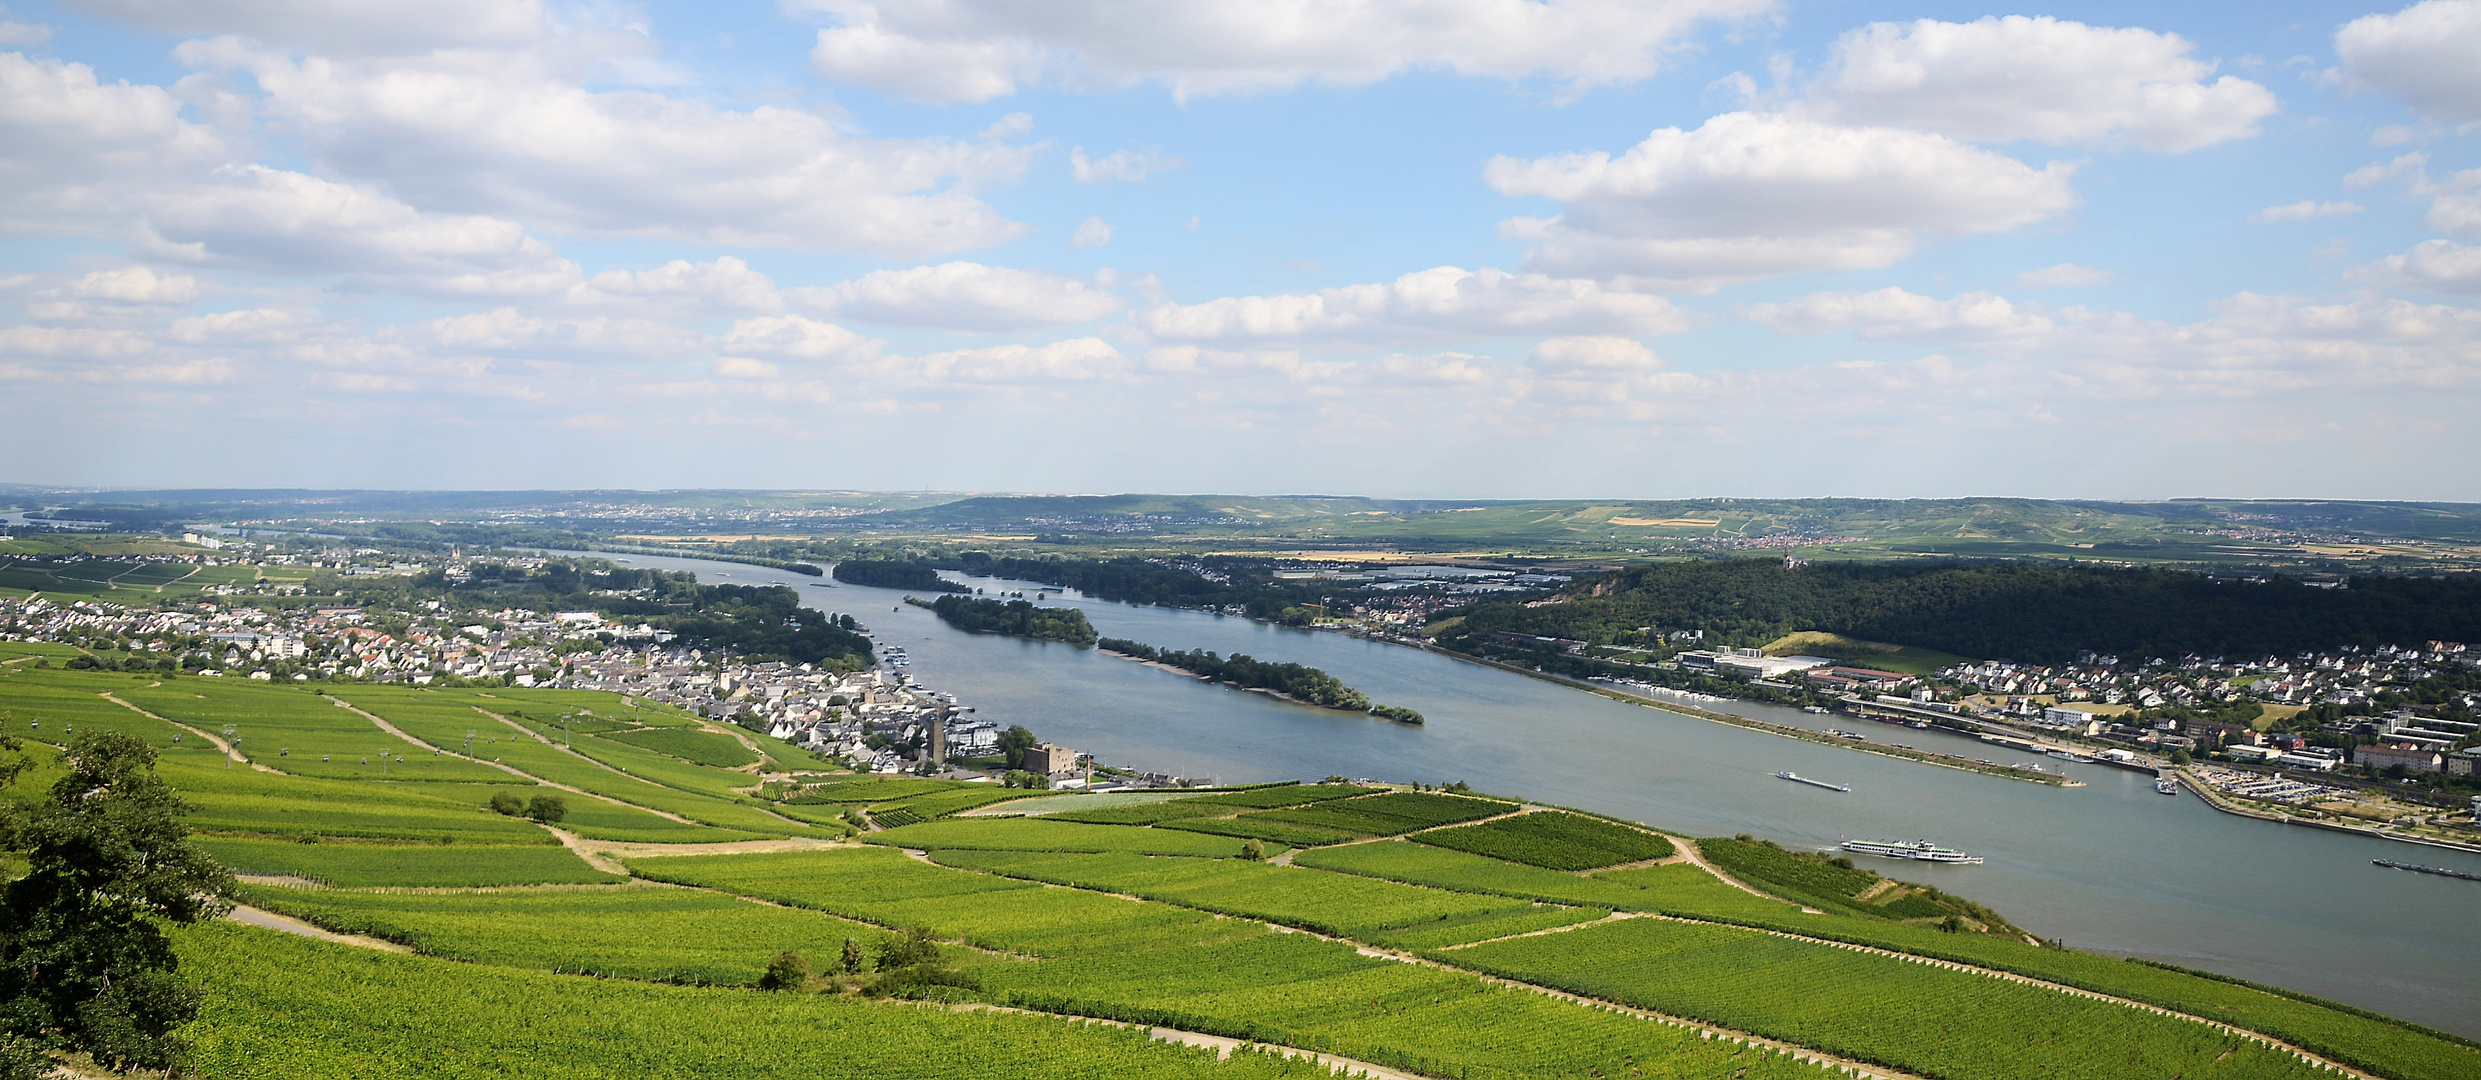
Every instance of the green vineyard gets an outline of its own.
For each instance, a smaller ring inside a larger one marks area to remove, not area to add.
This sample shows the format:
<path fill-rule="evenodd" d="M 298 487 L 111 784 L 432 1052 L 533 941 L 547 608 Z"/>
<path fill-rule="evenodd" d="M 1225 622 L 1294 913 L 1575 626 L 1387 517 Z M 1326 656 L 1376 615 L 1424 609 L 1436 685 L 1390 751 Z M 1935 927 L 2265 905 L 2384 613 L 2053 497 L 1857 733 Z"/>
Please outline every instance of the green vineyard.
<path fill-rule="evenodd" d="M 244 877 L 242 903 L 403 954 L 221 922 L 177 930 L 173 940 L 204 1006 L 186 1033 L 195 1075 L 230 1080 L 532 1076 L 554 1078 L 1302 1077 L 1325 1074 L 1280 1050 L 1315 1052 L 1431 1080 L 1654 1077 L 1729 1080 L 1829 1077 L 1861 1065 L 1939 1080 L 2313 1077 L 2324 1069 L 2268 1039 L 2387 1080 L 2462 1080 L 2481 1075 L 2481 1048 L 2357 1011 L 2234 982 L 2038 944 L 1974 902 L 1747 838 L 1690 841 L 1614 820 L 1471 795 L 1313 784 L 1148 796 L 1069 796 L 939 780 L 807 772 L 797 752 L 613 694 L 166 679 L 0 663 L 0 719 L 34 761 L 7 796 L 28 800 L 58 776 L 57 749 L 81 732 L 127 732 L 153 748 L 201 849 Z M 1229 1056 L 1148 1036 L 1148 1027 L 1245 1042 Z M 238 757 L 215 747 L 232 726 Z"/>

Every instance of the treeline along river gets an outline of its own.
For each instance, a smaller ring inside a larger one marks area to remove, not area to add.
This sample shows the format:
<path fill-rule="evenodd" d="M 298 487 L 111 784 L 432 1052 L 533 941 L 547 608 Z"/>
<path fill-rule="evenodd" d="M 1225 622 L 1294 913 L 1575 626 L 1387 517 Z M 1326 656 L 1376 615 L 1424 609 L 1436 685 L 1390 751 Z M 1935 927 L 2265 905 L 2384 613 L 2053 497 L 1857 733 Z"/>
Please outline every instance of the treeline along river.
<path fill-rule="evenodd" d="M 1425 713 L 1424 727 L 1308 708 L 1183 677 L 1072 646 L 964 633 L 901 601 L 903 592 L 787 576 L 762 567 L 644 556 L 609 556 L 619 563 L 698 572 L 703 581 L 757 584 L 783 579 L 812 607 L 856 615 L 880 642 L 906 648 L 916 676 L 1002 724 L 1023 723 L 1045 739 L 1098 754 L 1103 761 L 1243 782 L 1348 775 L 1397 782 L 1466 780 L 1477 789 L 1584 808 L 1701 835 L 1754 834 L 1792 846 L 1829 847 L 1844 837 L 1927 838 L 1989 858 L 1983 867 L 1877 864 L 1872 868 L 1981 900 L 2046 939 L 2262 981 L 2481 1038 L 2481 942 L 2469 915 L 2481 905 L 2481 883 L 2374 868 L 2371 859 L 2393 858 L 2481 873 L 2481 856 L 2220 815 L 2192 796 L 2162 797 L 2144 775 L 2098 766 L 2063 765 L 2084 787 L 2058 788 L 1916 764 L 1689 718 L 1418 650 L 1179 609 L 1128 606 L 1054 594 L 1045 602 L 1080 608 L 1102 635 L 1316 666 L 1373 697 Z M 2010 762 L 2023 756 L 1956 737 L 1834 718 L 1876 739 Z M 1824 719 L 1764 705 L 1702 702 L 1698 705 L 1814 729 Z M 1848 795 L 1774 779 L 1784 769 L 1852 786 Z M 981 587 L 1033 590 L 1034 585 L 973 578 Z"/>

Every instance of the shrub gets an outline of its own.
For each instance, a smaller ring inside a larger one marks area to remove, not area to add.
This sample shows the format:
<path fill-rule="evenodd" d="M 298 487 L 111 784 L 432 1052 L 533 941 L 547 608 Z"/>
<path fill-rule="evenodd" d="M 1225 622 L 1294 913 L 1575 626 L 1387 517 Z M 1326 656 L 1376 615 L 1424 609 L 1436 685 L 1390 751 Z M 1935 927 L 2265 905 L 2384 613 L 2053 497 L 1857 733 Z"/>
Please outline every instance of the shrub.
<path fill-rule="evenodd" d="M 557 823 L 565 817 L 567 811 L 564 800 L 557 795 L 541 794 L 533 797 L 527 805 L 526 815 L 535 820 L 547 823 Z"/>
<path fill-rule="evenodd" d="M 490 808 L 505 816 L 520 816 L 526 812 L 526 804 L 520 797 L 511 792 L 501 791 L 493 794 L 490 800 Z"/>
<path fill-rule="evenodd" d="M 784 991 L 801 989 L 806 986 L 810 973 L 808 962 L 797 953 L 788 951 L 779 954 L 770 960 L 757 984 L 759 989 L 770 991 Z"/>

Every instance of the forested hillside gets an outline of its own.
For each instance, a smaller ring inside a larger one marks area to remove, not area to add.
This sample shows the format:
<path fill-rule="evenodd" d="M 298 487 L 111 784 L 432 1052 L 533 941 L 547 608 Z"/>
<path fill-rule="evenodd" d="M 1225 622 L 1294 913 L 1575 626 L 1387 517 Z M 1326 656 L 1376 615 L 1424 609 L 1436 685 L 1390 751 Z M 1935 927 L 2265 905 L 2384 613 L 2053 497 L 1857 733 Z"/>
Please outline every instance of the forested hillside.
<path fill-rule="evenodd" d="M 1642 631 L 1706 630 L 1706 644 L 1755 645 L 1793 631 L 1817 630 L 1962 654 L 2043 663 L 2070 661 L 2083 649 L 2126 656 L 2293 654 L 2308 649 L 2481 639 L 2481 579 L 2369 577 L 2328 589 L 2280 578 L 2261 582 L 2217 581 L 2205 575 L 2163 570 L 2019 564 L 1815 564 L 1793 570 L 1772 559 L 1668 563 L 1638 568 L 1579 584 L 1548 605 L 1498 600 L 1473 606 L 1441 636 L 1448 645 L 1477 642 L 1493 631 L 1573 639 L 1602 644 L 1635 642 Z"/>

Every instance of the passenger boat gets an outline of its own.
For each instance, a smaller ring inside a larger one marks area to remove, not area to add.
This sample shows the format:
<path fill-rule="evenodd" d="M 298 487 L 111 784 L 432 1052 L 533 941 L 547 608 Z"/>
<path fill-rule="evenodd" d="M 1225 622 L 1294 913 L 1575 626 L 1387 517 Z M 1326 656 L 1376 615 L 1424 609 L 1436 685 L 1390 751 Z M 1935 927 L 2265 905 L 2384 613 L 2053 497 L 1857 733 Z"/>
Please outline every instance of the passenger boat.
<path fill-rule="evenodd" d="M 1851 789 L 1848 785 L 1837 784 L 1801 776 L 1793 772 L 1787 770 L 1776 774 L 1777 778 L 1793 782 L 1845 793 L 1849 793 Z"/>
<path fill-rule="evenodd" d="M 1829 728 L 1825 729 L 1824 733 L 1839 738 L 1856 741 L 1866 741 L 1866 736 L 1857 732 Z"/>
<path fill-rule="evenodd" d="M 1981 865 L 1985 859 L 1957 850 L 1937 847 L 1928 841 L 1844 840 L 1840 846 L 1843 850 L 1892 858 L 1964 865 Z"/>
<path fill-rule="evenodd" d="M 2179 785 L 2176 778 L 2169 776 L 2159 776 L 2156 781 L 2155 788 L 2159 794 L 2176 796 L 2179 792 Z"/>
<path fill-rule="evenodd" d="M 1803 711 L 1808 713 L 1820 715 L 1826 715 L 1831 713 L 1830 709 L 1823 707 L 1811 705 L 1813 706 L 1803 706 Z"/>

